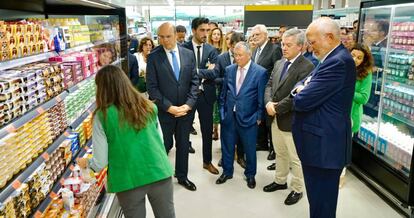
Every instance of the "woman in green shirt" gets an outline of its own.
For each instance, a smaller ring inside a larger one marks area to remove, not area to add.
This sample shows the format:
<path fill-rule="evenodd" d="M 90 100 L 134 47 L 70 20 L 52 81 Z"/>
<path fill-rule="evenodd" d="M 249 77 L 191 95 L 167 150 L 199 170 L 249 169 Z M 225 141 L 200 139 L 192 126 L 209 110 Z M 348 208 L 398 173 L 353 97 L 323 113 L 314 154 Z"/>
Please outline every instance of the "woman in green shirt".
<path fill-rule="evenodd" d="M 77 161 L 81 168 L 89 166 L 97 172 L 108 166 L 107 185 L 108 191 L 116 194 L 126 218 L 146 217 L 145 198 L 147 195 L 152 207 L 155 217 L 170 218 L 175 218 L 172 178 L 173 171 L 165 150 L 158 127 L 156 106 L 136 91 L 126 75 L 120 68 L 112 65 L 107 65 L 98 71 L 95 80 L 97 89 L 96 98 L 97 108 L 94 115 L 93 128 L 93 158 L 89 160 L 82 158 Z"/>
<path fill-rule="evenodd" d="M 351 112 L 352 128 L 352 132 L 353 134 L 357 133 L 360 129 L 363 111 L 363 105 L 367 103 L 369 99 L 371 91 L 372 81 L 372 76 L 373 58 L 371 53 L 369 49 L 366 45 L 357 43 L 351 50 L 351 54 L 355 62 L 357 75 L 356 76 L 357 78 L 355 86 L 355 90 Z M 345 168 L 340 178 L 340 187 L 342 187 L 344 183 L 344 178 L 346 170 Z"/>

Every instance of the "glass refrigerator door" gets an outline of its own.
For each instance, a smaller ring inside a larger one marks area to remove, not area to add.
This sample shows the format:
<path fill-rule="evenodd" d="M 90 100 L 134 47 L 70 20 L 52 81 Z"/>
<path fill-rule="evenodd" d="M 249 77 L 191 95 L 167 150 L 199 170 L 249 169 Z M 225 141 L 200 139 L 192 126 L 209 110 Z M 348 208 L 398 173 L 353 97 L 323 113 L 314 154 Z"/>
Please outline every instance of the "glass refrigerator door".
<path fill-rule="evenodd" d="M 380 113 L 380 107 L 382 82 L 384 73 L 384 67 L 387 63 L 386 59 L 388 40 L 389 22 L 391 18 L 392 6 L 379 7 L 361 8 L 360 31 L 358 35 L 358 42 L 366 45 L 370 47 L 375 63 L 375 68 L 373 69 L 371 94 L 368 103 L 363 107 L 364 113 L 361 125 L 360 131 L 357 138 L 361 143 L 357 143 L 363 145 L 375 155 L 379 150 L 377 146 L 379 126 L 378 120 L 378 116 Z"/>
<path fill-rule="evenodd" d="M 389 37 L 389 41 L 387 61 L 387 66 L 384 75 L 383 97 L 381 118 L 377 148 L 377 154 L 408 179 L 409 175 L 414 142 L 414 82 L 413 78 L 414 64 L 414 17 L 413 13 L 414 9 L 414 3 L 398 5 L 394 7 L 393 16 Z"/>

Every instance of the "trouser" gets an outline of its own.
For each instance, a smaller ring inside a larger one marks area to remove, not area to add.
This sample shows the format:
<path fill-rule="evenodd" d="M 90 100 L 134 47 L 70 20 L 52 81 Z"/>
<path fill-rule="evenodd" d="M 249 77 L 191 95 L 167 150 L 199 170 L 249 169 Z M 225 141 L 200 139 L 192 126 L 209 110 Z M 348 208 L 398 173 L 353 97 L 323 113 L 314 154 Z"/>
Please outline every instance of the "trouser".
<path fill-rule="evenodd" d="M 309 203 L 310 213 L 310 218 L 335 218 L 337 205 L 339 184 L 339 179 L 342 169 L 328 169 L 302 165 L 305 184 Z"/>
<path fill-rule="evenodd" d="M 256 174 L 257 168 L 256 144 L 257 130 L 257 124 L 249 127 L 243 127 L 238 124 L 235 117 L 235 113 L 232 115 L 229 114 L 231 120 L 226 123 L 221 123 L 222 128 L 221 129 L 222 156 L 223 157 L 222 166 L 224 175 L 232 176 L 234 171 L 234 165 L 233 167 L 234 159 L 235 147 L 236 143 L 241 142 L 237 145 L 242 145 L 246 156 L 246 168 L 244 173 L 247 178 L 254 178 Z"/>
<path fill-rule="evenodd" d="M 119 202 L 125 217 L 126 218 L 146 218 L 145 197 L 147 195 L 156 218 L 175 218 L 175 212 L 173 198 L 173 188 L 172 181 L 171 177 L 166 179 L 146 185 L 130 190 L 116 193 Z"/>
<path fill-rule="evenodd" d="M 176 151 L 175 170 L 176 176 L 178 180 L 183 180 L 187 179 L 188 170 L 189 148 L 189 137 L 192 120 L 190 115 L 186 117 L 184 117 L 171 120 L 160 120 L 161 127 L 163 135 L 164 144 L 167 152 L 173 147 L 173 137 L 175 138 L 176 146 Z"/>
<path fill-rule="evenodd" d="M 213 108 L 214 104 L 210 104 L 207 100 L 206 96 L 202 91 L 198 96 L 196 107 L 197 113 L 198 111 L 201 132 L 202 138 L 203 162 L 207 164 L 211 163 L 212 157 L 212 143 L 213 121 Z"/>
<path fill-rule="evenodd" d="M 302 169 L 301 162 L 298 156 L 291 132 L 285 132 L 280 130 L 277 123 L 277 119 L 276 117 L 272 123 L 272 135 L 273 139 L 278 139 L 273 141 L 273 144 L 276 155 L 276 159 L 275 182 L 278 184 L 284 184 L 287 182 L 287 178 L 289 174 L 289 168 L 291 167 L 292 178 L 290 186 L 293 191 L 300 193 L 303 191 L 303 174 Z"/>

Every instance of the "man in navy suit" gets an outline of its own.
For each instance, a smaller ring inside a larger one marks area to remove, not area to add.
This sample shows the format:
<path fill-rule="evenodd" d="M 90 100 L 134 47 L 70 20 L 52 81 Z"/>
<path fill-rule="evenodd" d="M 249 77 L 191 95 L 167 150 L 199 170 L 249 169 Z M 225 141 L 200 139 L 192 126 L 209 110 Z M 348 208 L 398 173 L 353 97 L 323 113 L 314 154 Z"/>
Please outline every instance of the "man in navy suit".
<path fill-rule="evenodd" d="M 196 186 L 187 177 L 188 171 L 189 137 L 192 120 L 192 114 L 191 110 L 195 107 L 199 82 L 196 72 L 193 53 L 187 49 L 177 46 L 176 41 L 176 31 L 174 26 L 169 23 L 163 23 L 158 30 L 158 38 L 161 45 L 154 49 L 150 54 L 148 58 L 146 73 L 148 94 L 158 107 L 158 115 L 163 134 L 164 144 L 168 153 L 173 146 L 173 136 L 175 137 L 176 143 L 176 154 L 175 173 L 179 184 L 192 191 L 196 191 Z"/>
<path fill-rule="evenodd" d="M 183 44 L 184 47 L 194 52 L 195 61 L 198 75 L 200 79 L 200 86 L 198 92 L 198 97 L 196 107 L 196 109 L 199 115 L 199 119 L 202 135 L 203 159 L 203 168 L 214 174 L 219 174 L 219 172 L 211 162 L 212 160 L 212 144 L 213 122 L 213 107 L 216 100 L 216 91 L 215 80 L 217 76 L 214 69 L 218 54 L 217 53 L 217 49 L 206 43 L 208 30 L 209 30 L 209 19 L 200 17 L 192 20 L 192 30 L 193 36 L 192 40 Z"/>
<path fill-rule="evenodd" d="M 233 167 L 235 144 L 240 141 L 243 146 L 246 156 L 246 168 L 244 173 L 247 180 L 247 186 L 252 189 L 256 186 L 255 178 L 257 165 L 256 150 L 256 142 L 258 126 L 262 122 L 264 106 L 264 93 L 267 80 L 267 73 L 266 69 L 251 61 L 251 52 L 248 43 L 244 42 L 240 42 L 235 45 L 234 55 L 237 65 L 232 65 L 227 67 L 221 95 L 219 102 L 219 109 L 221 117 L 221 137 L 223 161 L 223 174 L 217 179 L 216 184 L 222 184 L 233 177 L 234 168 Z"/>
<path fill-rule="evenodd" d="M 298 155 L 301 161 L 310 209 L 310 218 L 336 218 L 336 210 L 340 175 L 344 166 L 351 162 L 351 123 L 350 114 L 354 92 L 356 76 L 355 64 L 349 52 L 340 42 L 340 30 L 338 24 L 330 18 L 319 18 L 311 23 L 307 29 L 306 34 L 308 42 L 313 49 L 314 54 L 320 61 L 319 65 L 303 81 L 296 85 L 292 91 L 295 113 L 292 127 L 292 131 Z"/>
<path fill-rule="evenodd" d="M 230 42 L 229 51 L 223 53 L 223 54 L 219 55 L 217 59 L 217 63 L 215 67 L 216 73 L 218 76 L 215 80 L 216 84 L 218 87 L 219 91 L 219 95 L 220 95 L 225 75 L 225 71 L 226 67 L 231 65 L 235 63 L 234 54 L 234 46 L 240 41 L 245 41 L 245 38 L 243 34 L 235 32 L 231 34 Z M 244 156 L 243 146 L 238 141 L 237 146 L 237 162 L 242 168 L 246 168 L 246 164 Z M 222 158 L 221 161 L 222 163 Z M 221 165 L 220 163 L 219 166 Z"/>

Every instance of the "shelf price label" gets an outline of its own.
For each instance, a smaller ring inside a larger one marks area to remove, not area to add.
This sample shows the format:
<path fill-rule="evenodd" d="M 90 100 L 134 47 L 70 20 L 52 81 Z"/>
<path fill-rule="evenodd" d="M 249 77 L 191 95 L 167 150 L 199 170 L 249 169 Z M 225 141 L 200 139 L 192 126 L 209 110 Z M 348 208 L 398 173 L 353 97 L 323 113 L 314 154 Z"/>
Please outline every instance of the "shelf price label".
<path fill-rule="evenodd" d="M 42 159 L 43 157 L 46 161 L 49 160 L 49 155 L 46 151 L 44 154 L 43 152 Z"/>
<path fill-rule="evenodd" d="M 44 107 L 39 107 L 39 109 L 38 107 L 36 111 L 40 114 L 44 113 L 46 111 L 42 108 Z"/>
<path fill-rule="evenodd" d="M 12 184 L 12 186 L 15 190 L 19 188 L 20 187 L 22 183 L 18 180 L 15 180 Z"/>
<path fill-rule="evenodd" d="M 16 129 L 13 124 L 11 124 L 6 127 L 6 131 L 9 133 L 15 132 L 16 130 Z"/>
<path fill-rule="evenodd" d="M 388 117 L 389 116 L 393 116 L 393 113 L 391 112 L 387 112 Z"/>

